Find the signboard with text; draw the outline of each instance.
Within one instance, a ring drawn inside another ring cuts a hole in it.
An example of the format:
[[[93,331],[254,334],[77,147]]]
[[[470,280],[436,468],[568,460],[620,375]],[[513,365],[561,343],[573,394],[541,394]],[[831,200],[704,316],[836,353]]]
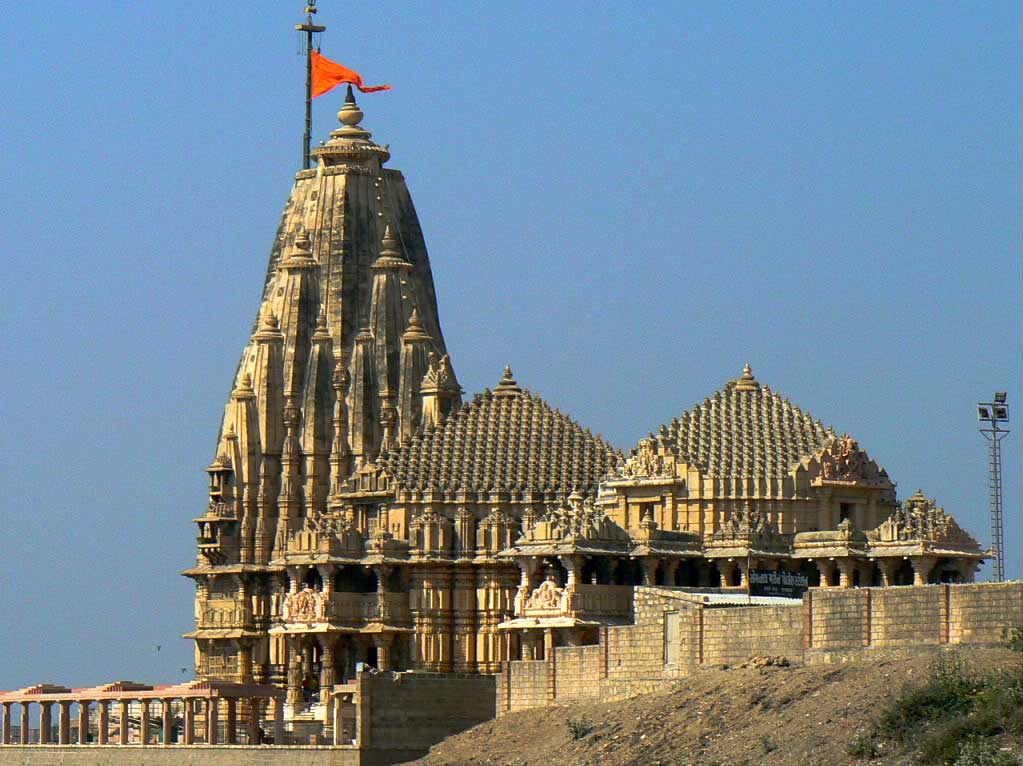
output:
[[[751,596],[771,596],[791,598],[802,598],[809,586],[809,580],[807,575],[800,572],[765,570],[754,570],[749,571],[749,591]]]

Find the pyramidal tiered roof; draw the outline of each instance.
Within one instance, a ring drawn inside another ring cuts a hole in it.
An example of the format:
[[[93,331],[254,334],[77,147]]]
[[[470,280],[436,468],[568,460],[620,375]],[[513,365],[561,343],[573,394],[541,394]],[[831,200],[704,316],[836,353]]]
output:
[[[519,387],[512,375],[508,367],[497,387],[477,395],[437,428],[429,428],[386,457],[385,465],[397,488],[407,491],[476,492],[540,493],[551,498],[577,491],[587,495],[595,494],[599,483],[623,457],[613,447],[540,398]]]
[[[699,467],[704,474],[717,477],[786,476],[796,464],[811,457],[836,439],[835,433],[768,387],[759,385],[747,363],[742,375],[661,430],[661,435],[676,451],[680,459]]]

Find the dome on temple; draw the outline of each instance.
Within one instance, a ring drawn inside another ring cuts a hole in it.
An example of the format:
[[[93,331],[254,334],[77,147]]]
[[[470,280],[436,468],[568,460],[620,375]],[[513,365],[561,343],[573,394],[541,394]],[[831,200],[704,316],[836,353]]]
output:
[[[849,437],[841,437],[810,414],[755,379],[748,363],[740,377],[729,382],[702,402],[661,428],[659,441],[665,444],[679,460],[712,477],[786,477],[800,465],[804,467],[820,463],[821,455]],[[880,476],[885,472],[874,465],[872,471]]]
[[[537,396],[519,387],[507,367],[497,388],[480,393],[439,426],[414,435],[409,442],[387,456],[385,467],[397,489],[409,491],[536,493],[552,498],[575,491],[595,496],[599,482],[623,457],[613,447]]]

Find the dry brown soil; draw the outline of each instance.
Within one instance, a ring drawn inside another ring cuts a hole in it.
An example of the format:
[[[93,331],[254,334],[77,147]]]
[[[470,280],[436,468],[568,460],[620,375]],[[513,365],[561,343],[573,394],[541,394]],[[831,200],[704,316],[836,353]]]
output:
[[[870,726],[871,717],[908,683],[925,678],[936,656],[931,652],[910,659],[864,661],[813,667],[752,667],[701,669],[689,678],[666,685],[666,691],[611,703],[583,703],[511,713],[435,745],[430,754],[413,763],[419,766],[745,766],[793,766],[805,764],[893,766],[910,763],[908,756],[891,753],[870,761],[858,760],[848,754],[848,746],[857,734]],[[959,650],[970,664],[984,669],[1020,660],[1020,655],[1007,650],[966,648]],[[594,723],[594,731],[577,741],[571,737],[568,722],[582,718]]]

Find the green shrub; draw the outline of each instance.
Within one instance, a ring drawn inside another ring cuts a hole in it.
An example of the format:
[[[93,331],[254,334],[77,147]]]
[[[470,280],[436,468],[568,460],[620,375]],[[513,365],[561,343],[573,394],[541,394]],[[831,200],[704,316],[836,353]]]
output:
[[[595,724],[585,718],[569,719],[567,721],[568,731],[573,740],[581,740],[590,734],[595,728]]]
[[[1008,642],[1009,649],[1019,652],[1023,652],[1023,626],[1018,626],[1020,627],[1013,628],[1009,631]]]
[[[932,669],[932,673],[925,683],[906,686],[901,695],[883,710],[878,727],[883,733],[901,743],[912,741],[922,730],[927,723],[951,718],[969,711],[980,688],[979,680],[971,674],[961,656],[954,652],[947,652],[939,656]]]
[[[996,742],[987,739],[972,737],[965,740],[960,747],[958,754],[953,762],[953,766],[1018,766],[1022,762],[1010,753],[1000,750]]]

